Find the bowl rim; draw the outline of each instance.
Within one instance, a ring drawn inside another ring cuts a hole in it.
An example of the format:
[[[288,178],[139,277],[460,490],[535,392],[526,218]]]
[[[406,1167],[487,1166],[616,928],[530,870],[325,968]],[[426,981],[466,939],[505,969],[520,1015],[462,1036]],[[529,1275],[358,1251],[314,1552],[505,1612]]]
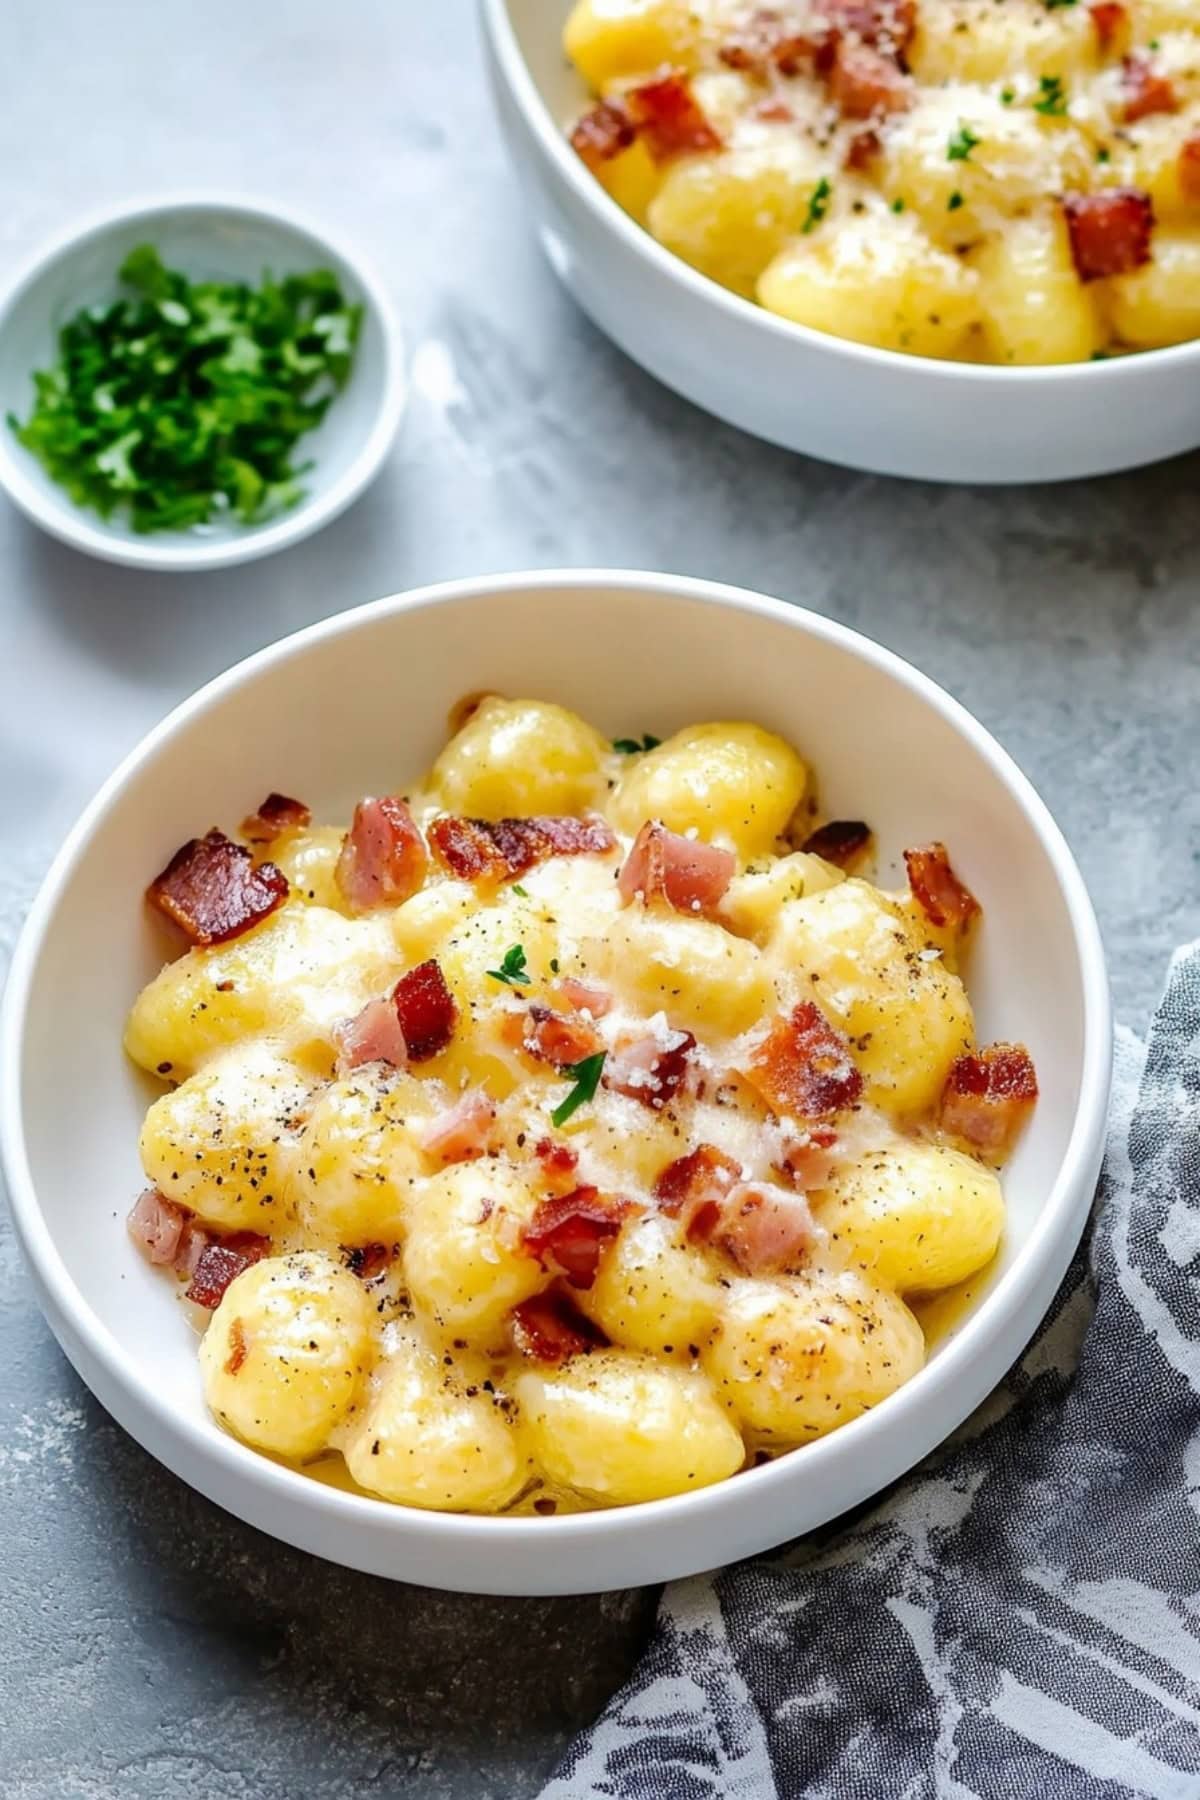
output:
[[[101,560],[139,569],[187,573],[232,567],[287,548],[326,525],[354,502],[379,470],[392,447],[407,406],[408,383],[403,332],[385,282],[370,260],[305,212],[259,197],[218,189],[190,188],[128,199],[81,216],[33,249],[0,292],[0,348],[13,310],[49,269],[121,226],[144,220],[150,230],[155,220],[185,212],[233,215],[247,222],[281,226],[313,241],[316,253],[344,266],[360,290],[365,310],[377,319],[382,337],[383,368],[374,415],[362,441],[338,479],[323,488],[314,488],[293,510],[274,521],[225,538],[168,545],[153,539],[120,536],[107,522],[55,491],[48,495],[32,477],[26,459],[30,456],[0,420],[0,485],[25,516],[60,541]]]
[[[907,1408],[939,1408],[949,1434],[969,1411],[953,1398],[970,1387],[971,1364],[992,1361],[1037,1282],[1043,1255],[1053,1264],[1068,1236],[1073,1251],[1083,1219],[1081,1191],[1090,1191],[1105,1133],[1113,1059],[1109,988],[1099,927],[1082,877],[1062,833],[1026,775],[967,709],[909,662],[853,629],[805,608],[713,580],[626,569],[576,568],[489,574],[415,588],[335,615],[270,644],[201,687],[148,732],[108,778],[72,828],[43,881],[15,946],[0,1017],[0,1167],[7,1180],[13,1217],[43,1310],[65,1350],[80,1342],[113,1387],[130,1395],[157,1427],[156,1443],[172,1445],[174,1460],[153,1450],[170,1467],[216,1465],[229,1485],[248,1483],[261,1497],[336,1521],[339,1533],[379,1528],[395,1539],[426,1537],[444,1546],[502,1549],[525,1537],[560,1547],[618,1539],[652,1520],[657,1527],[718,1516],[753,1491],[761,1500],[857,1451],[869,1467],[872,1442]],[[323,642],[390,616],[496,595],[568,589],[620,590],[762,616],[840,648],[912,691],[966,739],[1013,795],[1053,869],[1074,933],[1084,1008],[1084,1041],[1078,1098],[1066,1151],[1028,1239],[1015,1260],[928,1365],[880,1405],[825,1437],[703,1490],[622,1507],[535,1518],[437,1513],[339,1489],[272,1460],[222,1431],[209,1417],[181,1415],[156,1391],[153,1380],[79,1293],[40,1210],[24,1132],[22,1055],[27,1006],[44,940],[76,864],[131,779],[180,731],[268,669],[303,656]],[[76,1366],[89,1386],[96,1385],[82,1355]]]
[[[652,269],[685,287],[695,298],[725,313],[735,327],[757,327],[787,346],[803,345],[847,361],[928,374],[933,380],[1033,385],[1043,381],[1078,382],[1085,378],[1114,384],[1138,380],[1136,372],[1153,358],[1155,368],[1167,361],[1188,364],[1200,361],[1200,337],[1177,344],[1082,362],[1010,365],[962,362],[942,357],[925,357],[841,338],[774,313],[701,273],[665,247],[630,216],[586,170],[551,111],[522,52],[511,17],[510,0],[478,0],[484,34],[511,93],[535,133],[540,148],[578,201],[595,219]]]

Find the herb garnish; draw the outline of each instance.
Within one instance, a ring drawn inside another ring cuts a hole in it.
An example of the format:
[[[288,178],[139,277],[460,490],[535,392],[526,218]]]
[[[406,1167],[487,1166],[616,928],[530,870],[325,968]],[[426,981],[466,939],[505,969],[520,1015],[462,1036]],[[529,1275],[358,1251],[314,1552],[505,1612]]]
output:
[[[1040,76],[1039,85],[1039,97],[1033,101],[1033,110],[1046,116],[1065,116],[1068,105],[1068,97],[1064,88],[1062,78],[1056,75]]]
[[[254,525],[283,512],[304,497],[300,477],[312,466],[291,461],[297,441],[318,424],[351,370],[363,309],[346,301],[335,275],[326,269],[276,280],[267,273],[258,288],[235,282],[191,282],[183,273],[165,268],[155,247],[144,244],[130,252],[118,274],[126,295],[110,304],[83,308],[59,332],[57,364],[34,374],[35,404],[25,424],[10,413],[9,426],[76,503],[108,517],[120,508],[138,533],[195,527],[224,515]]]
[[[947,202],[947,210],[952,212],[961,208],[964,204],[964,198],[961,192],[955,191],[951,193]]]
[[[969,160],[972,151],[983,140],[966,124],[961,124],[958,129],[948,140],[947,154],[948,160],[952,162]]]
[[[516,895],[522,898],[528,898],[527,890],[519,884],[514,882],[511,886],[511,892]]]
[[[565,1072],[573,1078],[575,1085],[560,1105],[553,1110],[550,1116],[553,1124],[560,1128],[579,1107],[591,1101],[594,1097],[599,1084],[607,1052],[601,1051],[567,1067]]]
[[[1072,6],[1076,4],[1078,0],[1044,0],[1045,5],[1047,10],[1055,10],[1064,7]]]
[[[521,944],[515,944],[506,951],[499,969],[486,970],[488,976],[505,985],[529,985],[531,981],[526,964],[526,954]]]
[[[629,738],[620,738],[612,741],[612,748],[623,755],[634,755],[652,750],[660,745],[661,740],[650,734],[645,734],[641,740]]]
[[[809,199],[806,216],[802,228],[802,234],[808,234],[822,221],[827,214],[832,193],[832,186],[824,176],[818,182]]]

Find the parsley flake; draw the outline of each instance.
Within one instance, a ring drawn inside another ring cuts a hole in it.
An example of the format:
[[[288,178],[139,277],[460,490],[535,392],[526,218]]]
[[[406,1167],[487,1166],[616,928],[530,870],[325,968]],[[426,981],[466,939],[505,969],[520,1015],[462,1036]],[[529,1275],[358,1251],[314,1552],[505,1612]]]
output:
[[[1075,5],[1078,0],[1044,0],[1046,10],[1054,10]]]
[[[1040,76],[1039,83],[1039,97],[1033,101],[1033,110],[1045,116],[1060,117],[1066,115],[1068,106],[1068,96],[1064,88],[1062,78],[1056,75]]]
[[[564,1100],[551,1113],[552,1124],[560,1128],[580,1107],[593,1099],[598,1088],[607,1052],[601,1051],[567,1067],[565,1072],[573,1078],[574,1085]]]
[[[964,205],[964,198],[961,192],[955,190],[949,197],[947,204],[947,210],[951,212],[956,211]]]
[[[488,976],[505,985],[529,985],[531,981],[526,964],[526,954],[521,944],[515,944],[506,951],[499,969],[486,970]]]
[[[639,740],[631,738],[619,738],[612,741],[612,748],[623,755],[634,755],[644,753],[658,747],[662,740],[648,733]]]
[[[513,883],[511,887],[511,892],[516,895],[522,898],[528,898],[528,894],[526,889],[518,883]]]
[[[966,124],[960,124],[959,128],[948,140],[947,157],[950,162],[968,161],[972,151],[983,140]]]
[[[823,176],[818,182],[809,199],[806,216],[802,228],[802,234],[809,234],[826,216],[832,194],[831,183]]]
[[[903,198],[896,198],[891,204],[891,211],[895,214],[902,214],[905,210],[906,204]]]
[[[1007,106],[1011,105],[1016,97],[1014,88],[1007,85],[1001,89],[1000,96],[1001,103]]]

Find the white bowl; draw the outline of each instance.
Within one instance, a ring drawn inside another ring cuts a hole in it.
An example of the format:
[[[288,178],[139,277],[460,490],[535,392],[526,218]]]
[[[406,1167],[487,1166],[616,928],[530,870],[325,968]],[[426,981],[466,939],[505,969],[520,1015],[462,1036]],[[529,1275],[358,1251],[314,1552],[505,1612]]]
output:
[[[1075,863],[1040,799],[988,734],[938,687],[889,653],[827,619],[729,587],[659,574],[556,572],[488,577],[402,595],[335,617],[265,650],[208,685],[157,728],[112,777],[72,832],[31,912],[13,962],[0,1037],[0,1134],[16,1224],[41,1304],[67,1355],[104,1405],[149,1451],[210,1498],[268,1533],[348,1566],[446,1588],[523,1594],[594,1590],[661,1580],[739,1558],[819,1525],[899,1476],[969,1414],[1015,1359],[1045,1311],[1078,1239],[1100,1165],[1110,1070],[1110,1018],[1103,957],[1094,916]],[[709,1490],[631,1508],[544,1519],[457,1517],[403,1509],[326,1485],[248,1450],[213,1424],[202,1403],[195,1338],[169,1284],[142,1262],[127,1239],[123,1218],[142,1184],[136,1138],[152,1088],[123,1057],[120,1032],[131,999],[162,962],[163,944],[141,905],[142,885],[191,831],[238,819],[272,785],[303,795],[320,817],[346,817],[355,798],[426,764],[443,743],[447,711],[463,693],[487,689],[560,699],[613,733],[672,730],[695,719],[750,717],[791,736],[816,767],[832,814],[867,818],[878,831],[883,873],[900,879],[901,847],[939,834],[987,910],[970,974],[981,1036],[1025,1040],[1037,1063],[1043,1095],[1007,1174],[1009,1234],[986,1295],[908,1386],[832,1436]]]
[[[387,293],[368,267],[316,226],[273,206],[211,194],[184,194],[164,200],[131,203],[77,225],[33,257],[0,298],[0,484],[28,517],[58,539],[101,559],[144,569],[186,571],[227,567],[291,546],[327,524],[352,503],[378,471],[393,444],[405,406],[406,380],[401,334]],[[4,423],[8,412],[25,419],[33,402],[33,373],[57,361],[59,330],[83,306],[111,301],[118,296],[117,270],[130,250],[146,241],[157,246],[168,266],[180,268],[193,279],[261,280],[265,269],[278,276],[331,267],[348,300],[363,304],[362,327],[351,376],[317,429],[298,442],[296,459],[316,464],[303,479],[306,497],[276,520],[253,527],[225,521],[192,530],[139,535],[126,525],[78,507]]]
[[[660,380],[710,412],[772,442],[836,463],[877,473],[964,483],[1024,483],[1090,476],[1152,462],[1200,446],[1200,341],[1145,354],[1063,367],[1003,368],[928,360],[851,343],[774,316],[701,275],[661,246],[609,197],[569,147],[564,132],[587,103],[586,90],[564,58],[560,38],[571,0],[480,0],[486,51],[503,132],[531,204],[541,242],[557,274],[601,329]]]

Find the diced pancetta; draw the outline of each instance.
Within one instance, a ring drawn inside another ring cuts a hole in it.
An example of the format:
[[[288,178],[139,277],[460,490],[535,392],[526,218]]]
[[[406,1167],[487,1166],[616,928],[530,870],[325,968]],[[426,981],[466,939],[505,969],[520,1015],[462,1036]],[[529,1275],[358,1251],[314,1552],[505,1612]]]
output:
[[[127,1218],[127,1227],[132,1238],[149,1262],[159,1267],[174,1264],[189,1216],[186,1210],[173,1203],[154,1188],[147,1188],[140,1196]]]
[[[405,801],[395,796],[363,799],[356,807],[336,869],[337,885],[354,912],[367,912],[382,906],[402,904],[422,887],[429,867],[426,845]]]
[[[867,44],[843,38],[836,46],[828,76],[830,98],[844,118],[855,120],[878,118],[907,110],[912,105],[912,84],[893,59]]]
[[[268,794],[255,813],[248,816],[242,823],[242,834],[252,843],[268,843],[284,831],[306,827],[311,821],[311,811],[305,803],[273,791]]]
[[[978,901],[956,875],[944,845],[937,841],[927,845],[904,851],[904,859],[913,896],[930,922],[937,927],[951,926],[959,930],[964,930],[981,910]]]
[[[609,825],[600,816],[546,815],[488,821],[447,815],[433,821],[427,834],[436,859],[457,879],[494,884],[516,878],[540,862],[559,855],[607,854],[617,843]]]
[[[844,160],[846,168],[856,172],[861,172],[870,168],[882,150],[882,140],[878,132],[872,128],[868,127],[854,133],[848,144]]]
[[[390,997],[370,1000],[356,1016],[335,1027],[332,1035],[337,1057],[338,1073],[344,1074],[373,1061],[380,1061],[401,1069],[408,1061],[407,1047],[394,1000]]]
[[[1180,104],[1179,98],[1170,80],[1156,68],[1148,56],[1140,53],[1125,57],[1122,69],[1123,118],[1129,124],[1152,115],[1177,112]]]
[[[829,822],[810,833],[802,845],[803,852],[816,855],[836,866],[845,869],[853,866],[865,853],[870,846],[872,835],[871,828],[863,821],[838,820]]]
[[[828,1180],[834,1165],[838,1134],[835,1129],[827,1124],[816,1123],[807,1129],[785,1137],[778,1163],[779,1172],[799,1191],[807,1192],[823,1186]]]
[[[393,1001],[410,1063],[423,1062],[441,1053],[451,1041],[458,1019],[458,1008],[436,959],[430,959],[406,973],[397,983],[393,991]]]
[[[726,66],[762,79],[775,70],[787,77],[794,77],[813,62],[821,38],[797,28],[795,19],[788,19],[785,11],[772,7],[762,7],[755,10],[738,30],[720,46],[718,56]]]
[[[558,1364],[573,1356],[607,1344],[608,1340],[603,1332],[579,1311],[565,1291],[556,1286],[519,1304],[511,1311],[514,1344],[523,1354],[542,1362]]]
[[[545,1185],[554,1193],[569,1193],[577,1187],[578,1156],[569,1146],[545,1136],[534,1145],[534,1154],[539,1164]]]
[[[203,838],[188,841],[147,889],[147,900],[180,926],[192,943],[205,947],[242,935],[279,907],[288,894],[288,881],[272,862],[255,864],[251,852],[214,828]]]
[[[942,1098],[941,1123],[944,1130],[988,1160],[999,1161],[1007,1154],[1039,1093],[1034,1065],[1025,1046],[997,1043],[958,1058],[949,1071]]]
[[[746,1275],[776,1274],[798,1267],[815,1241],[815,1226],[804,1196],[760,1183],[743,1182],[735,1186],[724,1199],[710,1234],[712,1242],[727,1253]]]
[[[1068,228],[1074,264],[1081,281],[1088,282],[1129,272],[1149,262],[1155,217],[1151,196],[1140,189],[1117,188],[1090,193],[1069,193],[1063,197],[1063,208]]]
[[[686,73],[666,67],[652,79],[627,90],[624,97],[627,113],[655,160],[666,161],[678,156],[722,148],[722,140],[696,100]]]
[[[654,1185],[654,1197],[658,1208],[669,1216],[681,1219],[688,1235],[705,1240],[716,1225],[722,1204],[729,1193],[741,1180],[742,1168],[734,1159],[713,1145],[702,1143],[689,1153],[671,1162],[659,1174]]]
[[[426,1152],[447,1164],[473,1160],[487,1153],[491,1146],[497,1114],[495,1105],[482,1089],[470,1089],[450,1108],[432,1121],[423,1134],[422,1145]]]
[[[653,1110],[661,1110],[677,1093],[687,1076],[690,1053],[695,1048],[696,1038],[689,1032],[672,1028],[664,1024],[660,1029],[643,1035],[621,1037],[607,1056],[603,1076],[603,1086],[636,1100]]]
[[[662,896],[675,911],[692,915],[711,914],[723,897],[736,870],[736,857],[727,850],[670,831],[658,821],[648,821],[639,831],[619,875],[618,890],[625,906],[639,900],[645,903]]]
[[[830,33],[876,47],[893,58],[901,59],[912,38],[916,24],[916,0],[821,0],[818,9]]]
[[[1101,53],[1108,53],[1124,35],[1128,21],[1128,8],[1117,0],[1093,0],[1089,10]]]
[[[603,1048],[603,1041],[593,1025],[582,1017],[570,1017],[556,1012],[542,1004],[534,1003],[528,1009],[522,1032],[521,1046],[528,1054],[561,1070],[570,1068]]]
[[[594,1186],[581,1186],[564,1195],[556,1195],[541,1202],[523,1231],[523,1247],[546,1268],[561,1274],[572,1287],[583,1290],[593,1285],[603,1249],[617,1234],[631,1204],[625,1199],[600,1193]]]
[[[243,1232],[208,1243],[200,1253],[185,1298],[199,1306],[211,1310],[219,1304],[227,1288],[238,1275],[269,1253],[269,1240],[254,1233]]]
[[[636,136],[635,126],[622,108],[609,102],[602,102],[583,115],[572,131],[570,141],[576,152],[593,173],[634,143]]]
[[[571,977],[562,977],[558,984],[560,994],[574,1010],[587,1014],[594,1019],[599,1019],[607,1015],[613,1004],[612,995],[605,990],[588,984]]]
[[[753,1052],[745,1076],[777,1113],[806,1122],[830,1119],[859,1102],[864,1082],[851,1057],[847,1039],[830,1025],[815,1003],[806,1001],[797,1005],[787,1017],[779,1018]]]

